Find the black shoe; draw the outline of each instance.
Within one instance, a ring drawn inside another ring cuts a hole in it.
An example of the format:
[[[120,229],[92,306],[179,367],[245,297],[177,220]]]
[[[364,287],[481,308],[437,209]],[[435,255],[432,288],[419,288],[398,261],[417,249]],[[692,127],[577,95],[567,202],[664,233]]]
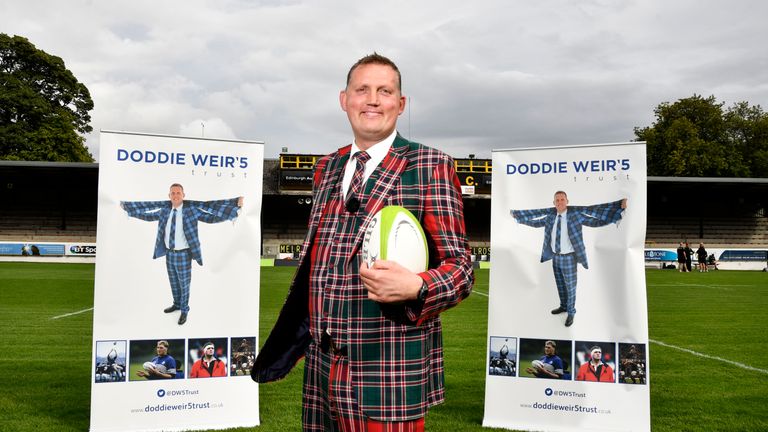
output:
[[[179,309],[177,306],[173,305],[164,309],[164,313],[170,313],[179,310]]]
[[[569,314],[566,319],[565,324],[566,327],[570,327],[573,323],[574,319],[574,315]]]
[[[567,311],[565,308],[559,307],[558,308],[551,310],[551,313],[555,315],[558,314],[563,313]]]
[[[186,312],[182,312],[179,318],[178,323],[179,325],[183,325],[186,322],[187,318],[187,314]]]

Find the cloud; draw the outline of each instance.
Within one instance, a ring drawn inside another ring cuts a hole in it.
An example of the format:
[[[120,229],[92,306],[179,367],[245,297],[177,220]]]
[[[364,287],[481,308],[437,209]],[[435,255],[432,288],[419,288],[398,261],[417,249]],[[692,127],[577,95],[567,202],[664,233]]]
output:
[[[661,1],[557,0],[535,2],[428,0],[420,2],[395,1],[370,4],[348,0],[310,1],[128,1],[108,2],[43,0],[35,2],[4,2],[0,7],[0,27],[5,33],[22,35],[47,52],[62,57],[78,79],[90,89],[95,105],[92,115],[93,133],[86,137],[93,154],[98,155],[98,129],[170,134],[201,132],[200,122],[206,124],[206,136],[215,133],[242,139],[266,141],[265,156],[275,158],[283,146],[297,152],[326,153],[351,141],[349,125],[337,102],[349,66],[360,57],[375,50],[396,60],[403,74],[404,93],[409,97],[409,108],[399,120],[399,131],[405,135],[458,156],[471,153],[488,158],[493,148],[625,141],[633,138],[633,127],[650,125],[655,105],[696,94],[713,95],[727,104],[743,101],[766,106],[768,97],[768,54],[760,42],[768,38],[764,18],[768,13],[768,3],[757,0],[726,1],[700,0]]]

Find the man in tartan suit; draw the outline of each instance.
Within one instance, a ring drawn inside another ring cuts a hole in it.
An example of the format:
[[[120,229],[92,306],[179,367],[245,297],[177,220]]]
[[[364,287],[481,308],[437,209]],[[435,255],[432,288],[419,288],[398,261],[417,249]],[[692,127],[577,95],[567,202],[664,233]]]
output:
[[[215,223],[236,219],[243,202],[243,197],[205,202],[184,200],[185,195],[182,184],[174,183],[170,188],[168,201],[125,201],[120,204],[129,216],[148,221],[159,221],[153,259],[166,256],[166,267],[172,291],[173,304],[163,310],[167,313],[181,311],[178,324],[182,325],[186,322],[189,309],[189,296],[191,280],[191,263],[193,259],[202,266],[202,257],[198,231],[198,222]]]
[[[340,106],[346,112],[353,131],[354,142],[319,160],[315,167],[313,183],[313,205],[298,268],[283,309],[252,370],[252,379],[263,383],[284,377],[301,357],[305,356],[302,422],[305,431],[423,431],[427,409],[444,401],[444,380],[440,312],[454,306],[470,294],[474,279],[463,217],[463,203],[452,159],[440,151],[406,140],[396,132],[396,121],[406,104],[401,92],[399,70],[389,59],[374,53],[358,61],[349,71],[346,88],[340,94]],[[388,205],[400,205],[410,210],[423,226],[429,247],[429,270],[414,274],[395,262],[379,260],[369,269],[360,257],[364,231],[377,211]]]
[[[517,222],[533,227],[543,227],[545,232],[541,258],[541,263],[551,259],[560,301],[560,306],[551,311],[552,315],[567,312],[565,326],[570,327],[574,321],[577,278],[577,263],[588,269],[588,263],[582,233],[582,226],[597,227],[619,222],[626,207],[627,198],[613,202],[589,206],[568,206],[567,193],[558,190],[554,196],[554,207],[528,210],[512,210],[511,214]]]

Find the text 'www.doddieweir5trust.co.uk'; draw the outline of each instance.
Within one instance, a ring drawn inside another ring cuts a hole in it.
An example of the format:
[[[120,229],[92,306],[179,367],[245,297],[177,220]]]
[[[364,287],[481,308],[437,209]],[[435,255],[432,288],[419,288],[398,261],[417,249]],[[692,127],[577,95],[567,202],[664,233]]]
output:
[[[535,402],[532,404],[520,404],[522,408],[536,409],[543,410],[560,411],[580,413],[591,414],[610,414],[612,411],[605,409],[599,409],[595,406],[590,407],[577,404],[560,404],[549,402],[544,403],[540,402]]]
[[[203,403],[191,402],[176,404],[162,404],[148,405],[143,408],[133,409],[131,413],[142,413],[165,412],[172,411],[195,410],[221,408],[225,405],[221,402],[217,403],[205,402]]]

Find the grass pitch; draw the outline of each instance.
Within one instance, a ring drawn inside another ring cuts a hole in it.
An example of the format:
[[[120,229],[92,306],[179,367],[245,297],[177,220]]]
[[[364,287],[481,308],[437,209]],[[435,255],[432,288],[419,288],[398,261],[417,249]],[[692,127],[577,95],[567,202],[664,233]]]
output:
[[[650,380],[652,427],[654,431],[747,431],[768,430],[768,273],[733,271],[682,274],[667,270],[649,270],[647,274],[650,338]],[[0,431],[88,431],[90,411],[92,312],[86,310],[92,307],[94,265],[71,264],[0,263],[0,327],[3,331],[3,348],[0,354]],[[475,293],[456,308],[443,314],[446,370],[447,402],[431,410],[425,423],[428,431],[486,431],[481,426],[483,410],[488,297],[488,270],[478,270]],[[285,380],[260,386],[262,426],[255,428],[241,428],[236,431],[300,431],[302,363]],[[294,268],[262,268],[260,342],[264,341],[281,308]]]

